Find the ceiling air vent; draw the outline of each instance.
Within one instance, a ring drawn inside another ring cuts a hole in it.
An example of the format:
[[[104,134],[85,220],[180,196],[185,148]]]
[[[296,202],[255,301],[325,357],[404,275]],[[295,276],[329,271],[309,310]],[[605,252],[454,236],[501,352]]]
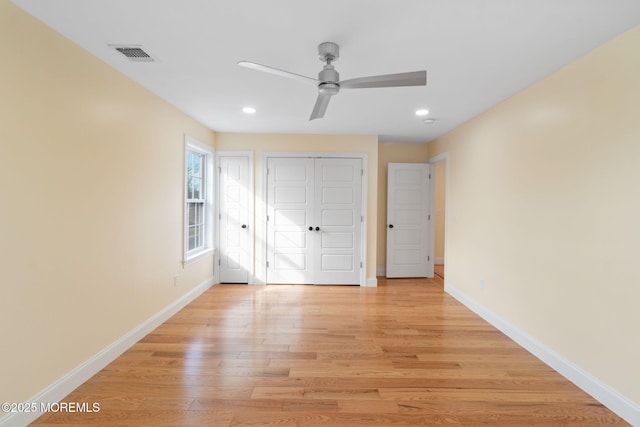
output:
[[[109,45],[117,51],[124,55],[127,59],[133,62],[152,62],[156,60],[148,53],[143,50],[140,46],[132,45],[133,46]]]

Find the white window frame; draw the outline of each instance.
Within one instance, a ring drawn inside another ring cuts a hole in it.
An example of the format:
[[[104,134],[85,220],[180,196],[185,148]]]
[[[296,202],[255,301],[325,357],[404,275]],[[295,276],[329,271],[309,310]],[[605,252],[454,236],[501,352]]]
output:
[[[184,169],[183,173],[184,181],[183,214],[183,264],[188,264],[209,255],[213,254],[214,250],[214,202],[214,149],[207,145],[185,134],[184,146]],[[194,152],[204,156],[203,169],[203,186],[202,193],[204,197],[204,217],[203,246],[192,250],[188,250],[189,238],[188,197],[188,178],[187,174],[188,168],[188,152]]]

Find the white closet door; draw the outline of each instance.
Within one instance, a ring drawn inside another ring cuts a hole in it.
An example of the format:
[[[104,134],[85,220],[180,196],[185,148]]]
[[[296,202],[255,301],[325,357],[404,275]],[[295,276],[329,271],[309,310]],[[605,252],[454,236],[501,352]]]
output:
[[[429,178],[430,164],[388,163],[387,236],[387,256],[386,277],[392,278],[409,277],[428,277],[433,270],[433,260],[428,252],[429,248]]]
[[[220,174],[219,186],[220,190],[220,204],[219,208],[220,216],[220,282],[225,283],[248,283],[250,266],[252,262],[250,249],[252,230],[249,214],[250,197],[254,197],[249,190],[249,158],[242,156],[221,156],[219,160]]]
[[[314,284],[358,284],[360,279],[361,217],[362,201],[361,197],[362,177],[361,172],[362,168],[360,159],[344,159],[320,158],[315,160],[314,216],[315,249],[316,260],[314,274]]]
[[[309,230],[313,223],[313,203],[314,177],[313,159],[307,158],[269,158],[267,175],[268,223],[267,231],[268,247],[267,259],[268,261],[267,278],[268,283],[281,284],[308,284],[313,283],[314,260],[312,246],[315,231]]]
[[[267,283],[316,284],[360,284],[361,245],[362,159],[308,158],[268,158],[267,190],[268,217],[267,236]]]

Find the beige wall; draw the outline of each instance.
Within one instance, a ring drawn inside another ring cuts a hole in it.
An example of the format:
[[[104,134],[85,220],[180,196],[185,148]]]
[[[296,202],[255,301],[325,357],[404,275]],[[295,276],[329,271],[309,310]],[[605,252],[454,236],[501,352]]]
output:
[[[445,255],[444,247],[445,229],[446,193],[446,161],[440,161],[434,165],[435,184],[434,205],[434,214],[435,218],[434,225],[434,255],[436,263],[440,264]]]
[[[0,144],[0,269],[1,273],[0,328],[2,343],[0,370],[0,401],[24,402],[212,275],[212,256],[182,269],[183,133],[187,133],[213,146],[214,134],[6,1],[0,0],[0,14]],[[180,276],[181,287],[174,288],[174,276]]]
[[[376,241],[377,207],[378,153],[378,140],[376,135],[306,135],[284,134],[245,134],[219,133],[216,138],[217,150],[248,150],[254,153],[255,200],[256,214],[255,228],[260,241],[260,235],[264,235],[265,214],[263,209],[265,197],[264,192],[263,167],[262,162],[264,153],[269,152],[335,152],[366,153],[368,158],[367,205],[367,265],[366,278],[375,278]],[[261,247],[256,244],[256,266],[261,266],[265,264],[264,254],[260,252]],[[261,270],[256,268],[256,274]]]
[[[426,144],[386,143],[380,143],[378,151],[378,187],[377,191],[378,203],[377,209],[378,223],[377,232],[378,236],[377,245],[377,265],[378,273],[382,273],[386,268],[386,248],[387,204],[387,179],[388,163],[426,163],[428,159],[428,150]]]
[[[429,145],[429,156],[449,152],[448,202],[447,283],[465,294],[634,402],[640,405],[640,343],[638,328],[640,324],[640,270],[637,265],[640,243],[640,81],[640,28],[639,26],[455,130]],[[484,290],[477,284],[484,279]]]

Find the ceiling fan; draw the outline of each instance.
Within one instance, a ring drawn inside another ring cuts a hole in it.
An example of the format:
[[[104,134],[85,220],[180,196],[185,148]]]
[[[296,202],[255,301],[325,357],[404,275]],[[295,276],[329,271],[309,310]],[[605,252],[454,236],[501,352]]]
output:
[[[332,42],[323,42],[318,47],[319,60],[326,63],[316,79],[252,62],[242,61],[236,63],[240,66],[316,85],[319,93],[314,106],[309,120],[323,118],[332,95],[336,95],[341,89],[351,89],[410,86],[426,86],[426,70],[420,71],[363,77],[340,81],[339,76],[332,63],[339,59],[339,46]]]

